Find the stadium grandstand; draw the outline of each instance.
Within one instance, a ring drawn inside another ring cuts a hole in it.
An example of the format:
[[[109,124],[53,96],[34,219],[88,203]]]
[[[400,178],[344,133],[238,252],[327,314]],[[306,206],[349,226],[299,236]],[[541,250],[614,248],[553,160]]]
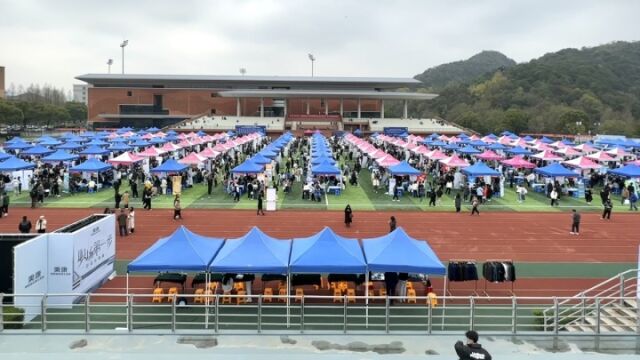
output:
[[[152,126],[170,128],[178,130],[235,130],[243,128],[258,128],[271,133],[286,131],[303,132],[307,130],[342,131],[382,132],[386,127],[403,128],[413,133],[433,133],[456,134],[464,130],[441,119],[413,119],[408,116],[408,107],[410,102],[431,100],[438,95],[414,91],[420,81],[410,78],[252,76],[158,75],[114,74],[85,74],[76,78],[89,84],[88,99],[88,121],[93,128],[112,128],[126,126],[139,128]],[[393,118],[385,117],[385,107],[391,104],[401,105],[402,113],[400,117]]]

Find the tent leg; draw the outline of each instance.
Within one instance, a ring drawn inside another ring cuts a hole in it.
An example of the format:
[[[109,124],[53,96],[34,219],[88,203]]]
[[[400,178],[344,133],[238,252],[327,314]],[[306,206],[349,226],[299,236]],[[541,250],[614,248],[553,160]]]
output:
[[[287,307],[286,305],[287,324],[287,328],[291,327],[290,326],[290,290],[291,284],[290,277],[290,273],[287,273],[287,296],[286,301]]]
[[[209,297],[208,299],[206,292],[209,288],[209,278],[210,274],[207,272],[205,275],[205,323],[205,329],[209,329]]]
[[[126,278],[126,294],[128,297],[129,293],[129,274],[127,271]]]
[[[369,272],[368,269],[365,275],[365,322],[366,328],[369,328],[369,277]]]
[[[445,274],[443,289],[443,298],[442,315],[441,330],[444,330],[445,315],[446,309],[446,300],[447,282],[448,276]]]

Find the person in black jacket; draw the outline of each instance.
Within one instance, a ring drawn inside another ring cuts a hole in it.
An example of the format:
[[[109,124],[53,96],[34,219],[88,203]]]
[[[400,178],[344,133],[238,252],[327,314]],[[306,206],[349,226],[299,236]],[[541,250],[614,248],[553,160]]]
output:
[[[463,344],[462,341],[458,341],[454,346],[454,348],[460,360],[491,360],[492,358],[490,354],[477,343],[479,337],[477,331],[470,330],[465,333],[467,340],[467,344]]]
[[[27,216],[23,216],[22,220],[19,224],[18,228],[21,234],[22,233],[30,233],[30,231],[32,227],[32,223],[28,220]]]

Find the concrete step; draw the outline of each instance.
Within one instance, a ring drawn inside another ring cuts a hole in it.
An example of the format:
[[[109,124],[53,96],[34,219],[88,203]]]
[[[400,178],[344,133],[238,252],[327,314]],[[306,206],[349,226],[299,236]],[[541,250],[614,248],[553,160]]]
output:
[[[637,300],[627,299],[625,299],[624,302],[627,305],[631,308],[633,309],[637,309],[638,308],[638,304]]]
[[[617,305],[611,305],[602,309],[602,318],[609,321],[613,321],[620,325],[628,327],[635,327],[636,323],[636,316],[633,311],[631,311],[623,306]]]

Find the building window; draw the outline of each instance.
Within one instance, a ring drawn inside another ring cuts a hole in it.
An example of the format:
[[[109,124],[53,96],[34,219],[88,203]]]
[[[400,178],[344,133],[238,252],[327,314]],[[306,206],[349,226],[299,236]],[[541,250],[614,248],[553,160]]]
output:
[[[127,91],[127,96],[130,96],[128,97],[132,96],[132,91]]]

